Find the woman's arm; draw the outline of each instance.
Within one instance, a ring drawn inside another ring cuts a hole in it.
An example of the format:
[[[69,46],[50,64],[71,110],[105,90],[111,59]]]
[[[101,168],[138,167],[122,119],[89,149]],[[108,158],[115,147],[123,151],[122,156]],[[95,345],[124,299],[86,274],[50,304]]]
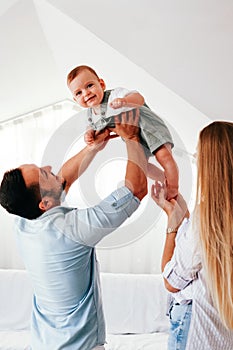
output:
[[[194,271],[199,268],[197,266],[193,268],[194,258],[193,260],[195,245],[192,239],[194,237],[186,233],[189,225],[188,222],[185,218],[189,218],[189,214],[186,203],[181,195],[179,194],[176,201],[173,199],[169,201],[166,200],[166,190],[163,185],[156,183],[152,186],[151,195],[153,199],[166,213],[168,217],[168,221],[164,249],[162,257],[161,266],[164,278],[165,287],[171,292],[177,292],[181,289],[185,288],[195,277]],[[179,236],[177,238],[177,231]]]

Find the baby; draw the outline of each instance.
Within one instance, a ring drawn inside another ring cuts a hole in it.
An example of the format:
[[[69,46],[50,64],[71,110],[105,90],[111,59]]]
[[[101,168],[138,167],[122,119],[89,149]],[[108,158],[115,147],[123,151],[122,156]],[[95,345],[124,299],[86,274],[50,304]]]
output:
[[[152,155],[154,156],[165,172],[162,172],[159,168],[148,162],[147,175],[154,180],[166,181],[167,193],[167,200],[174,198],[178,195],[178,183],[179,181],[178,168],[172,154],[173,141],[170,133],[167,127],[161,118],[160,118],[153,112],[149,108],[145,103],[142,95],[136,91],[130,91],[124,88],[117,88],[110,90],[105,90],[106,86],[104,80],[98,77],[97,73],[89,66],[82,65],[75,68],[67,75],[67,84],[73,96],[74,101],[83,108],[87,108],[87,116],[88,128],[85,134],[85,141],[88,145],[94,140],[96,132],[108,127],[108,128],[114,128],[114,116],[126,111],[136,108],[140,108],[140,119],[139,123],[140,131],[140,139],[146,153],[147,159]]]

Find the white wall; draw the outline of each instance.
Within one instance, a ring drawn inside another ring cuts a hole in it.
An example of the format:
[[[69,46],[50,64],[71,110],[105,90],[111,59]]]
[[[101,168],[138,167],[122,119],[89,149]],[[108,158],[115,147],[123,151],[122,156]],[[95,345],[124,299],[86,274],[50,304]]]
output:
[[[159,82],[149,74],[83,27],[43,0],[35,0],[31,12],[36,19],[39,27],[30,32],[30,22],[24,7],[20,6],[27,2],[19,2],[5,14],[4,19],[6,31],[0,31],[7,47],[8,43],[4,38],[6,34],[12,47],[12,51],[7,51],[4,57],[5,63],[10,59],[10,65],[15,68],[10,75],[6,70],[2,73],[9,76],[8,92],[13,86],[13,92],[20,93],[20,98],[23,103],[15,104],[15,114],[23,113],[26,107],[30,110],[33,105],[28,97],[29,90],[34,91],[33,98],[37,106],[47,96],[52,95],[55,100],[66,94],[65,98],[71,96],[65,86],[66,75],[75,65],[86,64],[93,66],[105,80],[109,88],[117,86],[124,86],[130,89],[138,89],[144,96],[150,107],[167,122],[175,140],[174,154],[180,167],[181,189],[188,202],[192,201],[194,180],[192,173],[190,159],[187,153],[194,153],[199,130],[208,123],[209,119]],[[135,219],[137,229],[135,242],[132,237],[134,233],[134,220],[121,232],[119,240],[116,244],[114,235],[108,242],[104,241],[98,253],[101,261],[102,270],[106,271],[135,272],[160,272],[160,260],[164,237],[165,221],[152,201],[148,198],[143,201],[140,218]],[[0,267],[12,267],[21,266],[13,241],[12,224],[12,219],[1,212],[1,229],[0,236],[1,242]],[[19,57],[12,56],[14,47],[17,46],[19,38],[25,38],[25,34],[28,42],[24,41],[24,46],[18,45]],[[20,25],[21,31],[12,31],[12,19],[21,19]],[[8,104],[14,102],[13,95],[3,92],[3,100]],[[23,64],[23,57],[20,50],[28,49],[29,64]],[[119,153],[113,156],[111,152],[106,151],[105,156],[114,163],[119,157]],[[25,81],[23,72],[30,69],[32,73],[30,79]],[[102,168],[102,157],[96,167],[97,172]],[[47,53],[40,57],[40,49],[47,48]],[[0,161],[2,172],[5,164],[0,154]],[[130,237],[124,242],[124,232]],[[4,149],[7,153],[7,143]],[[86,176],[94,175],[90,172]],[[95,181],[99,181],[97,175]],[[25,17],[27,21],[25,26]]]
[[[109,272],[142,273],[158,273],[160,269],[160,262],[164,239],[166,223],[165,217],[149,196],[142,200],[141,206],[123,226],[102,241],[97,248],[102,271]],[[2,154],[1,171],[5,171],[2,165],[8,163],[8,167],[14,167],[25,162],[41,164],[51,164],[59,169],[59,162],[63,162],[84,146],[83,136],[84,126],[84,120],[81,112],[77,114],[68,103],[72,118],[58,122],[58,116],[64,118],[65,111],[55,109],[53,119],[52,115],[42,114],[31,118],[26,118],[25,125],[12,123],[12,127],[7,129],[9,135],[19,135],[18,147],[7,135],[3,141],[3,128],[0,133],[2,144],[1,148],[12,146],[11,153],[11,159],[7,160],[7,155]],[[126,151],[124,142],[119,138],[111,141],[103,151],[99,153],[86,172],[74,186],[66,200],[66,204],[80,208],[90,206],[97,203],[123,182],[124,178],[126,162]],[[171,126],[176,146],[173,152],[180,170],[180,185],[181,191],[192,208],[195,190],[195,166],[179,136]],[[18,255],[13,233],[13,217],[1,209],[0,213],[1,227],[0,237],[1,241],[0,252],[0,268],[24,268]],[[149,181],[148,189],[150,194],[151,181]],[[152,157],[151,162],[156,163]],[[47,141],[44,140],[47,133]]]

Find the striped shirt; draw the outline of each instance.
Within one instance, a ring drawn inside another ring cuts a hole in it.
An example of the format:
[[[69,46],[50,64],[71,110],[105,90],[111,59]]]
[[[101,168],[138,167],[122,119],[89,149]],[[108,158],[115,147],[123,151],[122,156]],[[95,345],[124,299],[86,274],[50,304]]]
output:
[[[226,329],[222,323],[209,295],[205,281],[205,273],[201,263],[201,258],[197,246],[197,235],[192,228],[191,223],[189,219],[185,219],[182,224],[177,234],[175,250],[172,258],[165,267],[163,275],[173,287],[181,290],[176,293],[171,294],[180,304],[185,303],[192,299],[193,301],[192,312],[192,316],[186,350],[233,350],[233,331]]]

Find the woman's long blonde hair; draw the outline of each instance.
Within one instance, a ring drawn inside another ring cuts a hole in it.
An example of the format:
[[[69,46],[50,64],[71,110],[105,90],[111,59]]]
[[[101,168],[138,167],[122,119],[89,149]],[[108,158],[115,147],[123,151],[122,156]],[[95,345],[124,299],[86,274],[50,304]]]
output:
[[[228,328],[233,329],[233,122],[213,122],[202,130],[199,137],[197,167],[198,165],[197,200],[196,209],[198,214],[200,238],[200,243],[205,271],[207,284],[210,295],[224,325]]]

